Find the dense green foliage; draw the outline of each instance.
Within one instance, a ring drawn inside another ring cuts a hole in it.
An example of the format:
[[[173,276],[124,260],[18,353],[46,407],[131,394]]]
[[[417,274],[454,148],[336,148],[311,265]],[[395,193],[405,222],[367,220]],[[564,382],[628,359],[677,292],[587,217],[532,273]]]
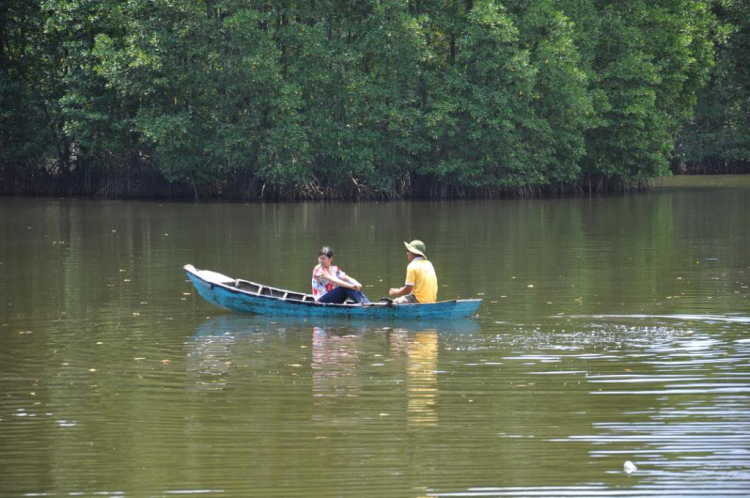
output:
[[[451,0],[290,0],[271,2],[236,0],[3,0],[0,17],[0,191],[78,193],[118,196],[217,195],[233,198],[294,198],[477,195],[545,190],[622,188],[642,184],[667,171],[680,128],[681,150],[695,162],[705,150],[694,146],[709,134],[726,134],[724,144],[747,137],[747,16],[742,2],[710,4],[695,0],[541,0],[537,1]],[[736,161],[747,148],[726,146],[716,156]],[[711,74],[716,44],[723,57]],[[722,95],[700,89],[709,79]],[[699,118],[691,120],[700,93]],[[730,132],[716,120],[732,121]]]
[[[715,65],[708,84],[698,95],[698,102],[694,117],[685,126],[678,139],[678,152],[674,166],[677,172],[718,173],[750,173],[750,3],[745,0],[720,0],[715,3],[716,17],[725,21],[714,28],[718,40]]]

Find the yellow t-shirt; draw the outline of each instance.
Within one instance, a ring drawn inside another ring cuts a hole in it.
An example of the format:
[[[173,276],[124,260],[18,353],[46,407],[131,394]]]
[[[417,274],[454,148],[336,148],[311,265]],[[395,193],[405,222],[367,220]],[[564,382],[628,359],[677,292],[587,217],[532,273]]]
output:
[[[430,261],[423,258],[417,258],[410,263],[407,268],[406,281],[406,285],[414,285],[412,293],[420,303],[432,303],[436,302],[438,286],[436,274],[433,266]]]

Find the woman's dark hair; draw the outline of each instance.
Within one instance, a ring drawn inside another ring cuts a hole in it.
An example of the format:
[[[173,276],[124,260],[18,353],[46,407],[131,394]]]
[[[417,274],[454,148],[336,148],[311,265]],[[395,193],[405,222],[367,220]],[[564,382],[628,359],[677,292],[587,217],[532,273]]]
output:
[[[323,246],[319,251],[319,255],[324,255],[328,257],[328,258],[332,258],[333,256],[333,251],[331,247],[327,246]]]

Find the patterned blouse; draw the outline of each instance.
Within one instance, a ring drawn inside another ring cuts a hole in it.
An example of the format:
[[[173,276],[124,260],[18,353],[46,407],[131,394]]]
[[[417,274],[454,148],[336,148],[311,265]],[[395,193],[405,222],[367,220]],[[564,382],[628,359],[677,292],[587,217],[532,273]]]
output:
[[[313,270],[312,277],[312,293],[315,300],[319,300],[324,294],[339,286],[321,277],[326,272],[319,263]],[[339,267],[331,265],[330,270],[333,275],[342,280],[346,278],[346,275]]]

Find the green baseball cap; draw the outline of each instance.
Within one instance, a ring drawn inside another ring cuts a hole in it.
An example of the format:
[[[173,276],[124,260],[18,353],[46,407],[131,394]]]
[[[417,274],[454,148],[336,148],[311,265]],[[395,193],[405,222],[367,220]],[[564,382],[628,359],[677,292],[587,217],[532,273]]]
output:
[[[408,251],[415,254],[419,255],[427,259],[427,256],[425,255],[426,247],[422,241],[418,240],[414,240],[410,243],[404,242],[404,243]]]

